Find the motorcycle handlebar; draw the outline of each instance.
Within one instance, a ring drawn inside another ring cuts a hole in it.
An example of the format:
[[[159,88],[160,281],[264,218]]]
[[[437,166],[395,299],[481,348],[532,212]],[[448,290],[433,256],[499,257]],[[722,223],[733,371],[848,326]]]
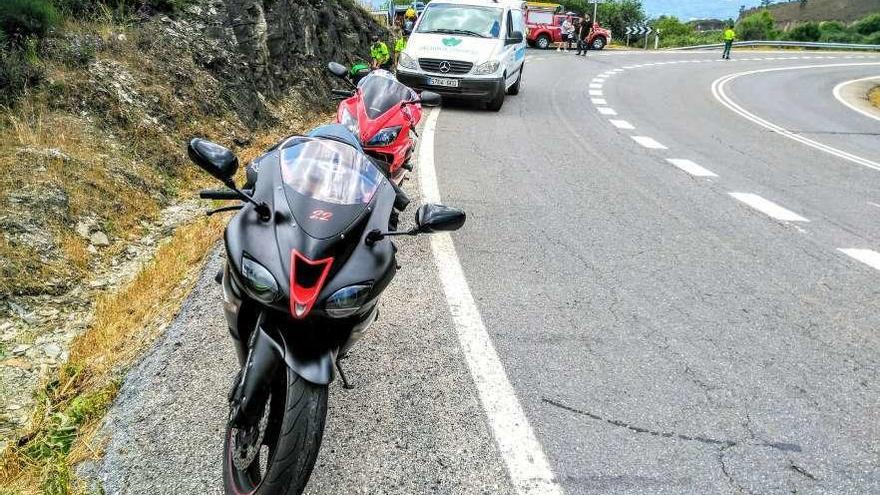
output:
[[[348,98],[354,96],[354,91],[336,89],[332,89],[331,92],[332,95],[337,97],[341,97]]]

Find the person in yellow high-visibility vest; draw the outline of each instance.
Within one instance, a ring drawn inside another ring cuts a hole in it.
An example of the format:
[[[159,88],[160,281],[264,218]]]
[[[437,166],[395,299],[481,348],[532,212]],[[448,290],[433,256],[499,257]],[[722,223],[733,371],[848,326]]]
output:
[[[397,38],[395,42],[394,49],[393,65],[396,69],[400,55],[405,49],[408,41],[405,33],[398,29],[397,33]]]
[[[410,33],[414,26],[415,22],[417,18],[417,12],[411,5],[406,11],[404,15],[404,30],[406,33]]]
[[[372,41],[373,43],[370,48],[371,62],[371,69],[387,68],[390,61],[390,55],[388,47],[385,42],[380,40],[378,35],[372,35]]]
[[[730,59],[730,54],[733,42],[736,38],[736,34],[732,25],[728,25],[723,34],[724,47],[722,55],[722,59]]]

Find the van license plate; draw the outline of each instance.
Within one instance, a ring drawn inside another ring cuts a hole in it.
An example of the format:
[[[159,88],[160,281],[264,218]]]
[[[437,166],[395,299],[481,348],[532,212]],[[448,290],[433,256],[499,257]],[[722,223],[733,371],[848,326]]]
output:
[[[455,88],[459,87],[459,80],[456,79],[440,78],[429,77],[427,80],[428,85],[440,86],[451,87]]]

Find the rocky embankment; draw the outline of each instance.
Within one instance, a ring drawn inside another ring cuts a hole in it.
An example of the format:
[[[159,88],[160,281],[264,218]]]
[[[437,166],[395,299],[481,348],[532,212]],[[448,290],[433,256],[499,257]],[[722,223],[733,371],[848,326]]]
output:
[[[0,114],[0,342],[0,445],[28,420],[34,403],[33,389],[66,359],[69,342],[88,327],[96,298],[128,281],[175,227],[199,214],[201,206],[189,198],[201,179],[187,161],[182,145],[190,136],[207,136],[252,155],[270,139],[311,119],[314,112],[328,109],[331,83],[324,68],[329,60],[350,61],[367,57],[370,35],[381,29],[369,15],[348,0],[198,0],[171,17],[143,9],[125,23],[72,22],[40,44],[44,80],[12,108]]]

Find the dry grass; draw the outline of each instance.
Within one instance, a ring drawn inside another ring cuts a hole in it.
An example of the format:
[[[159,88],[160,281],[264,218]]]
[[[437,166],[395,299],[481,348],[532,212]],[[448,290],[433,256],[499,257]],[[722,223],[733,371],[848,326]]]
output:
[[[34,495],[40,493],[55,495],[74,495],[88,493],[88,488],[73,475],[73,466],[82,461],[100,459],[103,447],[96,436],[100,422],[117,394],[121,379],[129,367],[155,339],[177,312],[182,301],[191,289],[205,257],[220,238],[228,216],[201,219],[178,229],[172,238],[159,248],[154,258],[131,283],[116,293],[106,295],[98,301],[92,325],[72,342],[69,360],[40,393],[40,405],[34,415],[29,430],[0,457],[0,494]],[[246,163],[289,133],[313,127],[330,119],[330,114],[315,114],[288,120],[292,126],[256,137],[248,147],[239,151],[241,162]],[[63,236],[62,247],[74,263],[81,262],[85,253],[85,243],[76,236]],[[4,246],[0,236],[0,252]]]
[[[873,89],[869,91],[868,96],[869,100],[875,107],[880,108],[880,86],[878,86],[873,88]]]
[[[204,259],[220,237],[225,221],[221,216],[198,220],[177,230],[173,237],[160,248],[155,257],[130,284],[118,292],[107,295],[98,301],[93,323],[86,332],[73,341],[69,360],[41,393],[40,404],[34,415],[30,430],[0,458],[0,493],[19,493],[25,495],[40,493],[65,494],[82,492],[71,472],[72,466],[84,460],[98,458],[102,447],[95,444],[94,436],[101,419],[118,391],[120,370],[127,369],[175,315],[181,301],[191,289]]]

